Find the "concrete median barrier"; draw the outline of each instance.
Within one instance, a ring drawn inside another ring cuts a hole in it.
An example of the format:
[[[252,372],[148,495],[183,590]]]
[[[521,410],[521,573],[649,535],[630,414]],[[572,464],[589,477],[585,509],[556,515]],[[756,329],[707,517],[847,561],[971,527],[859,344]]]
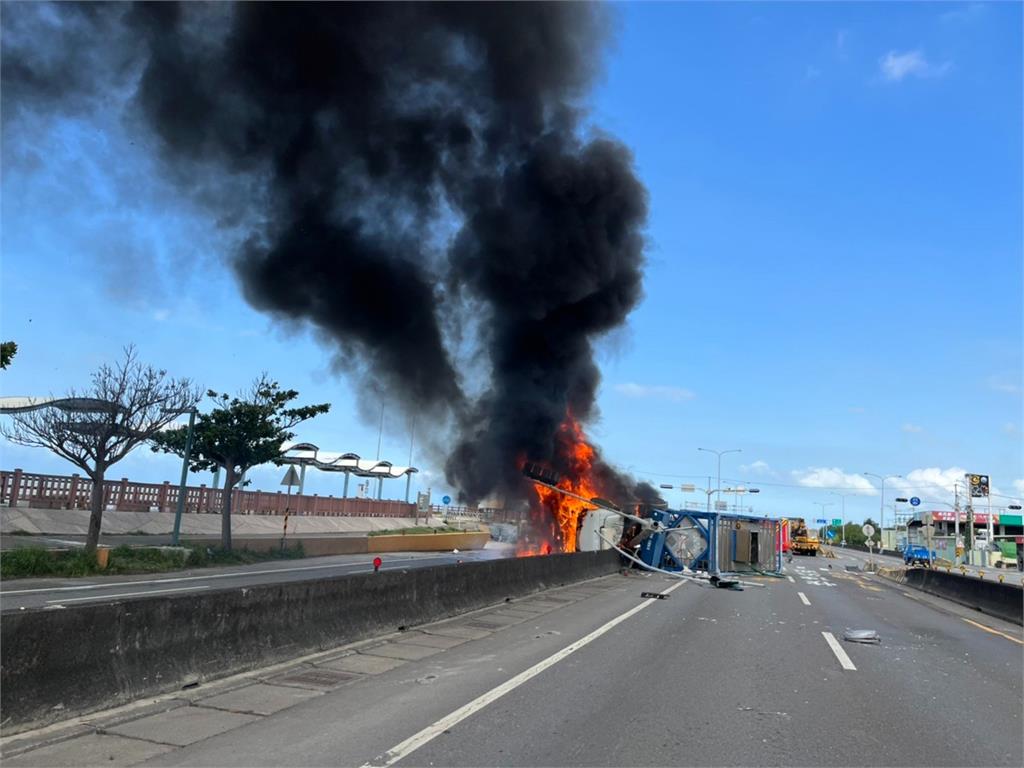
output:
[[[1024,625],[1024,591],[1021,587],[986,580],[976,577],[950,573],[944,571],[924,568],[909,568],[882,575],[930,594],[950,600],[992,616],[1020,625]]]
[[[164,595],[55,609],[33,609],[5,614],[0,629],[0,701],[5,735],[160,693],[178,690],[186,685],[225,676],[419,624],[446,618],[544,589],[613,573],[619,565],[614,551],[498,560],[356,575],[169,596]]]

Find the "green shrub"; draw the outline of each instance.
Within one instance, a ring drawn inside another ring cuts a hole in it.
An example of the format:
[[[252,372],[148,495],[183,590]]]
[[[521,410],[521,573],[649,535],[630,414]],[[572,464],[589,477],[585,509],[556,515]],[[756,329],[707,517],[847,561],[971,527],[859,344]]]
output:
[[[55,559],[52,553],[41,547],[27,547],[10,550],[0,553],[0,578],[19,578],[50,575],[55,571]]]
[[[258,551],[246,549],[234,549],[228,552],[218,546],[216,547],[193,543],[185,545],[191,549],[191,553],[186,562],[188,566],[199,567],[241,565],[274,560],[302,558],[306,557],[303,544],[299,542],[282,548],[277,547],[264,551]]]
[[[100,571],[95,554],[87,555],[82,548],[63,552],[36,547],[20,548],[0,553],[0,578],[52,577],[59,576],[73,577],[90,575],[158,573],[179,570],[186,567],[195,568],[230,565],[241,565],[274,560],[304,558],[305,553],[301,542],[281,549],[277,548],[267,551],[235,550],[227,552],[219,548],[196,544],[186,545],[189,552],[154,548],[138,548],[122,545],[110,550],[107,569]]]
[[[0,556],[0,576],[7,578],[18,578],[56,576],[82,576],[94,574],[98,571],[98,564],[95,555],[87,555],[84,550],[78,549],[66,552],[56,552],[37,547],[30,547],[3,552]]]

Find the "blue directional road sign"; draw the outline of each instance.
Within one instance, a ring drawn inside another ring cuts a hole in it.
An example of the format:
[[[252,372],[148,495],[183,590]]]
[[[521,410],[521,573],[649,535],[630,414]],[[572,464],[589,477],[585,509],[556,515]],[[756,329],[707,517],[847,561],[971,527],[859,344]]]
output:
[[[816,519],[816,523],[821,525],[825,525],[828,521],[825,519]]]
[[[910,503],[911,505],[916,507],[916,506],[920,505],[921,501],[920,498],[915,496],[910,498]]]
[[[835,532],[831,530],[827,530],[826,533],[826,538],[831,539],[835,538]]]
[[[450,504],[451,500],[451,496],[446,495],[442,497],[442,503],[446,505]]]

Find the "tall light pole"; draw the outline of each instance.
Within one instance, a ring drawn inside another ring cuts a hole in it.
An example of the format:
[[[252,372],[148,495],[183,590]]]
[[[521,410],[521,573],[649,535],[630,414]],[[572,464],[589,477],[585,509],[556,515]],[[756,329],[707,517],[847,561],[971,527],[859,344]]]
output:
[[[698,451],[708,452],[716,454],[717,458],[717,464],[718,468],[716,490],[716,508],[720,500],[721,486],[721,459],[722,455],[733,452],[738,453],[742,452],[742,449],[729,449],[720,451],[712,449],[698,448]]]
[[[884,516],[884,493],[885,483],[887,479],[893,479],[902,478],[902,475],[892,474],[884,476],[868,472],[863,472],[865,476],[877,478],[881,481],[880,499],[879,540],[879,546],[880,552],[883,548],[884,524],[883,522]]]
[[[842,519],[841,540],[841,546],[845,546],[845,528],[846,524],[845,507],[845,498],[850,495],[856,495],[854,494],[842,494],[831,490],[830,495],[835,495],[841,497],[841,507],[842,511],[841,515]]]
[[[188,411],[189,415],[188,429],[183,457],[183,461],[177,501],[175,517],[172,535],[172,546],[178,546],[179,542],[181,522],[184,509],[188,470],[193,438],[195,420],[198,409],[194,407],[187,410],[173,411],[182,414]],[[165,409],[165,413],[173,412]]]

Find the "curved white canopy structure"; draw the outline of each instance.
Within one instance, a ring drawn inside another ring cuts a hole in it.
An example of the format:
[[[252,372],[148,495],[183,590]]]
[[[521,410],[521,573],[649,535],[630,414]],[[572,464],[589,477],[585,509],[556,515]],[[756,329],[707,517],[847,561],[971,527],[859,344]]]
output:
[[[418,472],[418,468],[405,466],[395,466],[390,461],[371,459],[363,459],[358,454],[321,451],[319,447],[311,443],[287,443],[282,444],[281,463],[311,466],[324,471],[343,472],[366,478],[388,478],[395,479]]]
[[[100,412],[109,413],[119,410],[120,406],[116,403],[95,398],[85,397],[45,397],[11,396],[0,398],[0,414],[12,414],[28,412],[48,407],[55,407],[68,412]]]

